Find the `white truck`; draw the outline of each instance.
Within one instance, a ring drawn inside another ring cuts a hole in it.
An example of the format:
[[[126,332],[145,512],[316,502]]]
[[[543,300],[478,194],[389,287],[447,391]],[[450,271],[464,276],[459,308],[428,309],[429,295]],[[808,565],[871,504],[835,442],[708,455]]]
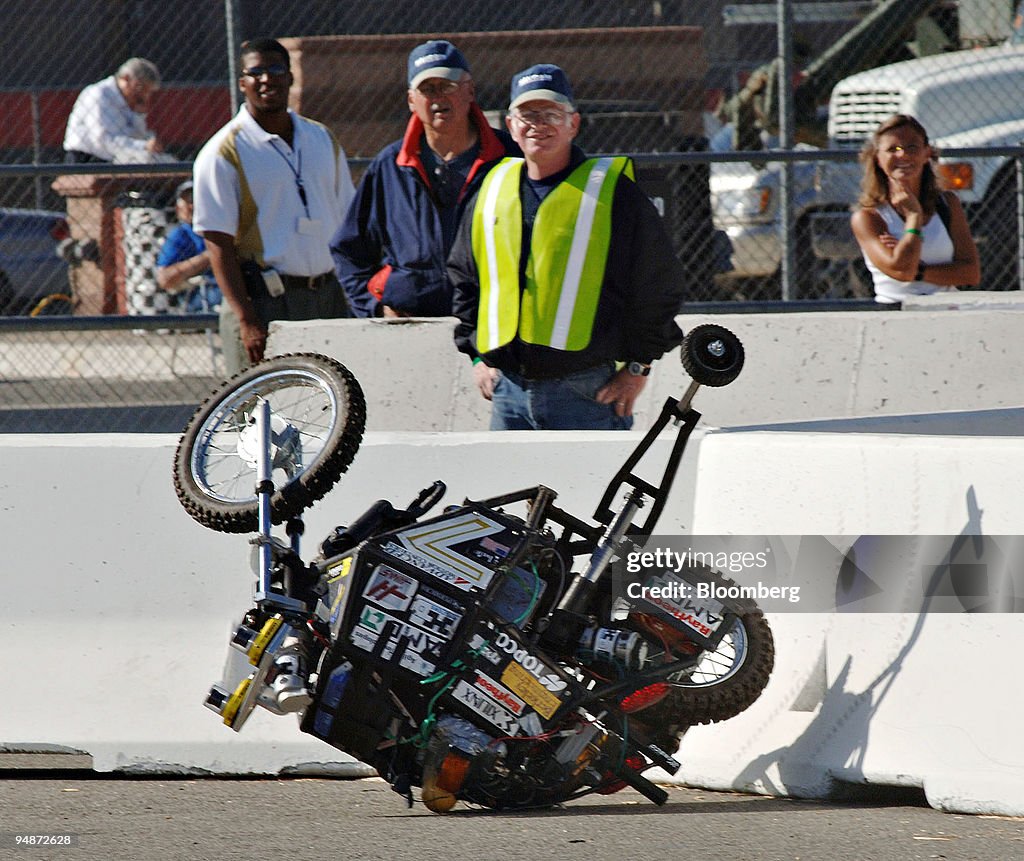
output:
[[[939,171],[947,187],[957,191],[965,207],[983,261],[983,289],[1018,289],[1017,262],[1018,248],[1015,162],[1012,158],[991,156],[961,160],[941,159],[941,149],[1014,146],[1024,141],[1024,44],[1010,43],[998,47],[945,53],[865,71],[845,79],[835,86],[829,105],[829,145],[835,149],[859,149],[879,123],[894,113],[909,114],[917,118],[929,132],[932,145],[940,149]],[[849,207],[857,199],[861,169],[857,163],[821,163],[816,174],[813,200],[807,208],[813,250],[820,259],[847,260],[861,256],[849,229]]]
[[[924,124],[937,148],[1017,146],[1024,140],[1024,28],[1019,16],[1009,41],[996,47],[947,52],[875,68],[842,78],[832,89],[828,109],[828,148],[857,150],[882,120],[895,113],[912,114]],[[850,209],[858,197],[861,169],[856,162],[805,162],[793,164],[793,236],[797,260],[794,293],[798,297],[872,295],[849,225]],[[712,164],[711,180],[714,226],[726,232],[732,244],[732,275],[748,278],[776,275],[781,259],[778,195],[780,166],[769,163],[758,168],[742,164]],[[984,289],[1015,289],[1019,286],[1015,166],[1012,159],[992,156],[956,162],[940,160],[947,186],[959,191],[982,255]]]

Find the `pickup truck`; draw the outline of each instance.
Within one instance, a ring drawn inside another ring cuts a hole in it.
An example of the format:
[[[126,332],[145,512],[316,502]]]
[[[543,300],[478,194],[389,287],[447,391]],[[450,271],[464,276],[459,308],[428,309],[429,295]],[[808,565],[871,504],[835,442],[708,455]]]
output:
[[[983,289],[1018,289],[1019,285],[1015,166],[1012,158],[988,157],[956,161],[941,159],[941,149],[1014,146],[1024,140],[1024,33],[1018,31],[1006,44],[990,48],[944,53],[867,70],[841,80],[833,89],[828,108],[828,148],[857,150],[882,120],[895,113],[911,114],[922,122],[940,153],[939,169],[947,187],[958,191],[982,255]],[[794,232],[797,256],[797,297],[869,295],[859,251],[849,227],[850,209],[858,197],[861,168],[855,161],[794,164]],[[734,249],[732,276],[759,277],[776,274],[781,258],[778,199],[779,169],[770,163],[760,167],[736,164],[715,164],[711,174],[713,224],[727,233]]]
[[[983,289],[1018,289],[1017,262],[1018,251],[1015,165],[1013,159],[998,156],[949,161],[941,157],[941,149],[1014,146],[1024,140],[1024,44],[1010,43],[997,47],[940,54],[869,70],[844,79],[834,88],[829,107],[829,139],[831,147],[858,149],[879,123],[895,112],[915,116],[928,130],[932,145],[940,150],[939,173],[946,187],[955,190],[963,203],[983,261]],[[856,201],[861,170],[857,163],[823,163],[816,175],[814,200],[807,209],[813,250],[818,257],[837,261],[861,256],[849,228],[849,213],[839,211],[839,203]]]

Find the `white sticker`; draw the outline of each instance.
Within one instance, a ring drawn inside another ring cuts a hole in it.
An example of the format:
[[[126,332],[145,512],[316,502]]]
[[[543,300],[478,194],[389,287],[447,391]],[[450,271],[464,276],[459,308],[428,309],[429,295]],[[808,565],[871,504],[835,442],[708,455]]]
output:
[[[522,715],[525,708],[525,702],[504,686],[478,670],[477,673],[476,686],[501,705],[517,716]]]
[[[411,577],[396,570],[386,565],[381,564],[377,568],[368,583],[362,594],[366,598],[375,603],[393,610],[404,610],[409,607],[417,588],[417,581]]]
[[[711,598],[698,601],[693,598],[693,586],[685,581],[666,576],[653,578],[649,585],[661,591],[657,593],[651,592],[645,600],[658,607],[688,627],[705,637],[711,636],[721,626],[723,619],[723,605]]]
[[[372,653],[379,639],[379,633],[367,628],[361,626],[357,626],[352,629],[350,636],[350,641],[357,647],[365,651]]]
[[[420,676],[425,677],[434,673],[437,667],[434,664],[426,660],[419,654],[408,649],[403,654],[399,662],[400,666],[415,673]]]
[[[480,655],[496,666],[501,662],[501,657],[479,634],[474,634],[469,643],[470,649],[476,654]]]
[[[371,653],[376,649],[381,637],[389,623],[393,623],[389,640],[381,647],[380,656],[383,660],[390,660],[394,655],[399,642],[403,636],[407,641],[399,665],[421,676],[431,675],[436,669],[435,664],[423,657],[423,652],[436,654],[443,642],[422,631],[372,607],[364,607],[359,624],[351,631],[350,640],[356,647]]]
[[[517,732],[519,725],[513,716],[480,690],[460,680],[451,693],[453,697],[502,731],[505,735],[512,736]]]
[[[485,587],[493,578],[494,570],[461,552],[460,546],[478,546],[482,540],[505,531],[505,527],[477,512],[468,511],[462,514],[437,521],[414,525],[397,533],[396,537],[407,550],[434,562],[443,569],[479,588]]]
[[[444,639],[450,640],[463,616],[420,595],[413,602],[410,614],[411,622]]]
[[[389,542],[385,547],[385,551],[396,558],[416,567],[422,572],[452,585],[464,591],[469,591],[475,588],[482,588],[481,584],[472,581],[450,569],[444,568],[436,564],[427,557],[417,552],[403,547],[393,542]]]

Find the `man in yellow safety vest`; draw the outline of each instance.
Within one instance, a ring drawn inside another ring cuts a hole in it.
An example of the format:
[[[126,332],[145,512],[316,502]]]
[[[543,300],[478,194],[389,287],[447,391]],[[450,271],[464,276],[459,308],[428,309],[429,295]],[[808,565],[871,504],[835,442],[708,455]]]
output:
[[[507,126],[526,158],[502,160],[487,176],[461,224],[449,260],[449,276],[453,284],[457,347],[473,359],[475,380],[483,396],[493,402],[491,429],[630,429],[634,402],[644,387],[652,362],[681,342],[682,334],[674,319],[682,304],[685,280],[655,207],[633,181],[632,163],[626,158],[587,158],[574,143],[581,120],[566,73],[557,66],[540,63],[513,76]]]

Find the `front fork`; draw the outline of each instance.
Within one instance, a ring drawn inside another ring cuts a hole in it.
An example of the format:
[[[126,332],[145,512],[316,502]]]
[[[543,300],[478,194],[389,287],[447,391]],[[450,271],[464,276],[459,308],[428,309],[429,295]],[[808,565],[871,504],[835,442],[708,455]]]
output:
[[[290,592],[297,591],[291,581],[295,573],[278,558],[288,554],[290,561],[299,560],[299,543],[303,531],[301,517],[292,518],[287,527],[292,546],[286,548],[272,536],[272,498],[274,493],[271,412],[269,401],[260,397],[250,422],[254,424],[257,436],[257,487],[259,531],[253,542],[258,547],[254,607],[232,636],[224,680],[211,687],[204,704],[221,716],[225,725],[238,732],[257,704],[276,714],[298,711],[308,702],[308,693],[299,692],[286,701],[269,686],[286,672],[305,680],[310,638],[305,621],[311,612],[308,603]],[[280,588],[274,588],[274,574],[280,568],[284,569]],[[244,664],[238,653],[249,659]]]

